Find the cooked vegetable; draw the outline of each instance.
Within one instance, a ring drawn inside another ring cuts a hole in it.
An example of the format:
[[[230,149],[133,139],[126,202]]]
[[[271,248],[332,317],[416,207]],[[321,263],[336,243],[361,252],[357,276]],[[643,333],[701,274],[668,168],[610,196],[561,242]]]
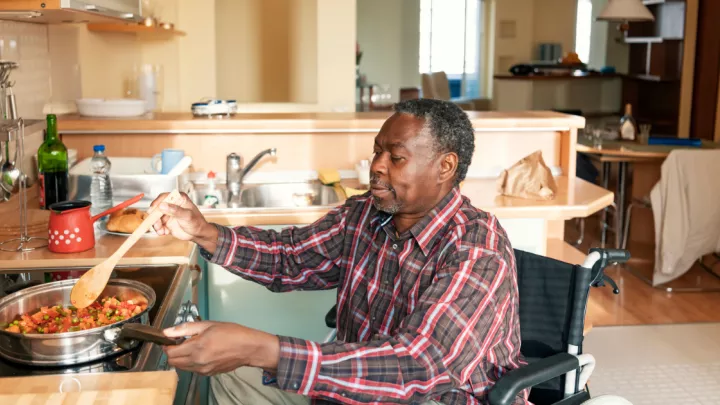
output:
[[[48,334],[81,331],[126,320],[144,311],[147,307],[147,303],[137,303],[132,300],[121,301],[114,297],[105,297],[99,302],[95,302],[86,308],[78,309],[72,305],[65,308],[61,305],[49,307],[43,307],[34,314],[22,314],[3,328],[6,332],[29,334],[37,333]]]

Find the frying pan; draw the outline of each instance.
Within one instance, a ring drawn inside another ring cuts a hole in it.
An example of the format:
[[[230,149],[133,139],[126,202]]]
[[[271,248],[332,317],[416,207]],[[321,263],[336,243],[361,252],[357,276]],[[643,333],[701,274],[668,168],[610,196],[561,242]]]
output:
[[[156,298],[155,292],[150,286],[134,280],[122,279],[111,279],[100,297],[114,296],[121,300],[133,299],[147,303],[147,307],[143,312],[123,321],[87,330],[54,334],[24,334],[5,331],[5,327],[21,314],[34,312],[45,306],[70,305],[70,292],[77,280],[65,280],[47,283],[27,288],[0,299],[0,356],[8,360],[23,364],[38,366],[64,366],[99,360],[136,347],[141,340],[166,345],[179,344],[183,339],[174,339],[163,336],[161,331],[148,325],[149,321],[149,312],[155,304]]]

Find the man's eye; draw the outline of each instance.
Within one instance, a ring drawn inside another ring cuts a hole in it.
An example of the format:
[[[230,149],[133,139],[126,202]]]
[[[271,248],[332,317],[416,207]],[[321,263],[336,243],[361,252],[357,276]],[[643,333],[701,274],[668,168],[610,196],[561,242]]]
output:
[[[401,158],[403,157],[392,156],[391,155],[391,160],[394,162],[398,162],[403,159]]]

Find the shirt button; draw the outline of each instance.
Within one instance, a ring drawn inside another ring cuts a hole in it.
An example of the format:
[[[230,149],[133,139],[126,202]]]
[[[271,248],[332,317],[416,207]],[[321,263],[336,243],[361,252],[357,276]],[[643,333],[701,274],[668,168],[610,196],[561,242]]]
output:
[[[392,248],[393,246],[393,249],[397,249],[398,247],[398,245],[397,244],[393,244]]]
[[[373,316],[372,319],[374,322],[376,320],[376,316]]]
[[[293,388],[294,389],[299,389],[299,384],[296,382],[292,384]]]
[[[344,398],[345,397],[347,396],[346,392],[342,392],[341,394]]]

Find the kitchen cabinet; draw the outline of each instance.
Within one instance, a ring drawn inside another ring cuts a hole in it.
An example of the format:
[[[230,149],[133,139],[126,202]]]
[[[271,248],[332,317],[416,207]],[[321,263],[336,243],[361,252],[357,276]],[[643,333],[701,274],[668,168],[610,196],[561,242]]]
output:
[[[297,291],[282,293],[274,293],[259,284],[246,280],[215,264],[208,263],[205,275],[207,282],[207,307],[210,320],[238,323],[253,328],[278,335],[295,337],[322,342],[331,330],[325,325],[324,317],[336,302],[336,289],[324,291]],[[264,229],[280,230],[290,225],[275,225],[273,226],[258,226]]]
[[[140,21],[142,17],[140,0],[76,0],[72,1],[64,0],[48,0],[44,1],[24,0],[5,0],[0,2],[0,20],[9,20],[45,24],[86,23],[90,22],[99,23],[116,23],[128,21]]]

